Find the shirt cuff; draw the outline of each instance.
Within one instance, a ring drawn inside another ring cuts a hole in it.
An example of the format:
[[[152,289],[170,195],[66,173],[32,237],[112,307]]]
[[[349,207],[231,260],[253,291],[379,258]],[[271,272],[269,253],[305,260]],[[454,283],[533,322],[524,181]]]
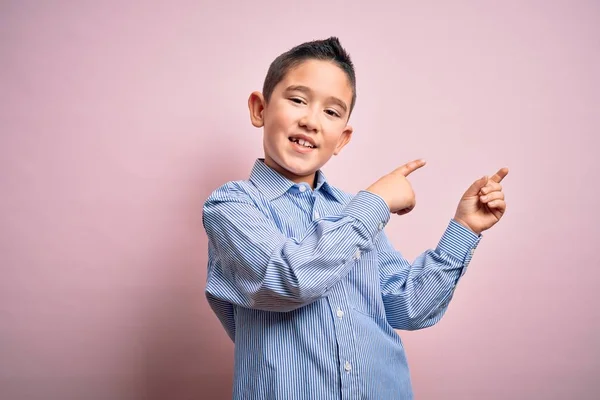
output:
[[[454,220],[451,220],[437,247],[438,250],[449,255],[458,260],[465,266],[467,266],[471,260],[476,249],[482,237]]]
[[[370,237],[373,238],[386,226],[390,218],[390,210],[386,202],[380,196],[365,190],[362,190],[349,202],[342,213],[342,215],[347,215],[361,222],[365,227],[369,233]]]

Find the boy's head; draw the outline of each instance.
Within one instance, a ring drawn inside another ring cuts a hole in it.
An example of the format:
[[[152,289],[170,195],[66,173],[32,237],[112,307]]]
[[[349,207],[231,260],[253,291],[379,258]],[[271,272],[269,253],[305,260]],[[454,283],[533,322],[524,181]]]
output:
[[[305,61],[310,60],[315,60],[328,61],[338,66],[346,75],[352,91],[352,97],[348,117],[354,106],[356,99],[356,80],[354,67],[349,55],[341,45],[339,39],[334,37],[324,40],[318,40],[301,44],[282,54],[275,59],[271,64],[267,73],[263,86],[262,94],[267,102],[269,101],[276,85],[283,80],[288,72]]]
[[[356,100],[356,82],[353,64],[337,38],[332,38],[304,43],[282,54],[273,61],[267,73],[262,92],[252,92],[248,101],[252,124],[257,127],[264,127],[264,139],[265,163],[285,176],[296,182],[303,181],[313,185],[315,172],[323,166],[334,154],[338,154],[349,141],[353,130],[347,123]]]

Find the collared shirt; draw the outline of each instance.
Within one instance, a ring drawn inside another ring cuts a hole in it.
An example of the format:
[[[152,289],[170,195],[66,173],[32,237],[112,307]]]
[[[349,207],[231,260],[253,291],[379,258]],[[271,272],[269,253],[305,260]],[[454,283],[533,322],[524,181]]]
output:
[[[314,191],[305,183],[296,184],[277,173],[258,159],[248,180],[229,182],[213,192],[204,205],[203,221],[209,240],[209,255],[206,294],[210,306],[235,344],[234,361],[234,399],[255,400],[348,400],[353,399],[392,400],[413,398],[410,376],[403,344],[395,329],[414,330],[432,326],[443,316],[459,279],[463,274],[481,237],[452,220],[435,249],[425,251],[411,264],[388,241],[383,229],[390,218],[389,208],[381,197],[367,191],[361,191],[353,196],[330,185],[321,171],[317,172],[317,183]]]

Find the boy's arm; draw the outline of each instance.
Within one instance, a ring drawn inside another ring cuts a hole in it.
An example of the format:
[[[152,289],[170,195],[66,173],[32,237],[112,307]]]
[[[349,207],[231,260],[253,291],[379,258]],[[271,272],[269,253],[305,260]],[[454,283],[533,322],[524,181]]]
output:
[[[393,328],[411,330],[424,328],[432,325],[439,321],[445,312],[454,292],[458,280],[464,273],[481,238],[481,232],[494,226],[502,217],[507,207],[500,182],[508,175],[508,168],[502,168],[490,178],[486,176],[473,182],[460,199],[454,219],[450,223],[435,250],[429,250],[420,255],[411,266],[392,246],[383,233],[378,248],[382,296],[388,321]]]
[[[320,219],[311,224],[302,238],[288,238],[281,233],[273,221],[265,216],[256,206],[247,194],[234,184],[228,184],[215,192],[206,202],[203,211],[203,221],[212,251],[206,289],[207,298],[215,304],[226,302],[249,308],[272,311],[289,311],[306,305],[326,295],[331,287],[348,274],[362,252],[371,250],[374,246],[373,239],[384,227],[390,216],[388,206],[380,197],[362,190],[353,198],[339,215]]]
[[[223,326],[231,340],[235,342],[236,325],[235,324],[235,310],[232,304],[228,301],[207,295],[208,302],[211,308],[220,321],[222,326]],[[219,270],[219,266],[215,265],[214,248],[209,241],[208,246],[209,261],[207,282],[211,282],[217,280],[212,274]]]
[[[452,297],[459,278],[464,274],[481,237],[456,222],[452,219],[435,250],[431,249],[421,254],[411,265],[392,245],[383,232],[377,244],[378,251],[380,282],[383,301],[388,322],[395,329],[413,330],[426,328],[435,324],[442,318]]]

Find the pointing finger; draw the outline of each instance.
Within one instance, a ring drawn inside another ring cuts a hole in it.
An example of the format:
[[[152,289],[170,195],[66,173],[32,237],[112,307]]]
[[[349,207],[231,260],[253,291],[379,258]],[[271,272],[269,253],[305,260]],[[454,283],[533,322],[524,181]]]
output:
[[[425,160],[421,159],[418,159],[405,164],[393,171],[395,173],[399,173],[405,176],[406,177],[407,176],[416,170],[422,167],[426,164]]]
[[[504,167],[506,168],[501,168],[497,173],[493,175],[490,179],[498,183],[500,183],[507,175],[509,171],[508,168]]]

